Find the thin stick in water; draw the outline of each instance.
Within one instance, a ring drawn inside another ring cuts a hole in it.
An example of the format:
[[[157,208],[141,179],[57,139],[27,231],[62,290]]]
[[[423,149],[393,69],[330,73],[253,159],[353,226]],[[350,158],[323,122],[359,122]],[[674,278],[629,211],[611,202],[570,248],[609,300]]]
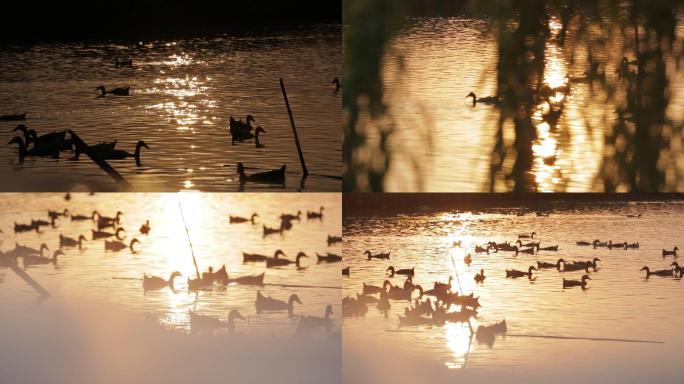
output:
[[[184,226],[185,228],[191,251],[191,253],[197,276],[197,279],[201,279],[201,277],[197,263],[194,253],[194,250],[191,241],[188,228],[185,221],[182,209],[181,203],[179,201],[179,208]]]
[[[280,78],[280,83],[282,94],[283,94],[287,110],[293,131],[296,145],[299,157],[303,171],[304,176],[308,176],[308,171],[304,159],[303,154],[299,140],[291,109],[289,103],[283,80],[284,79]]]

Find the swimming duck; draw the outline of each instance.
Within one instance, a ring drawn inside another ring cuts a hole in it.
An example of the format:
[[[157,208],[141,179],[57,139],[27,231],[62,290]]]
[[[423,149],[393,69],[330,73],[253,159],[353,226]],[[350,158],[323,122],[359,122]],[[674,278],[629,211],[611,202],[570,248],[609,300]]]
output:
[[[316,252],[317,258],[319,263],[322,262],[326,262],[330,263],[335,262],[340,262],[342,261],[342,257],[336,254],[331,253],[329,252],[325,255],[321,255]]]
[[[70,216],[71,221],[81,221],[90,220],[94,221],[97,214],[97,211],[93,211],[93,213],[89,216],[84,215],[74,214]]]
[[[117,57],[114,62],[116,68],[123,67],[127,67],[131,68],[133,64],[133,60],[131,58],[125,59],[120,59]]]
[[[67,130],[54,131],[38,136],[37,132],[33,129],[30,129],[23,124],[18,124],[11,132],[19,131],[23,133],[26,146],[27,148],[32,142],[35,147],[56,147],[61,150],[66,150],[72,148],[70,140],[66,139]]]
[[[487,326],[481,325],[478,327],[475,335],[476,339],[479,343],[484,343],[491,347],[493,346],[496,335],[504,334],[508,331],[505,318],[503,321],[492,324]]]
[[[229,125],[229,131],[231,135],[233,145],[237,141],[242,141],[253,138],[252,132],[253,128],[251,125],[251,122],[256,122],[252,115],[246,115],[246,123],[244,123],[238,119],[239,120],[234,119],[233,116],[230,116]]]
[[[105,250],[108,250],[116,252],[120,251],[126,248],[130,248],[131,252],[133,253],[137,253],[134,248],[135,243],[139,243],[140,241],[134,238],[133,238],[128,246],[124,243],[120,241],[116,240],[108,241],[110,240],[105,240]]]
[[[485,253],[489,254],[489,247],[482,247],[478,245],[476,245],[475,248],[475,252],[478,253]]]
[[[254,138],[255,142],[255,148],[263,148],[266,146],[260,142],[259,137],[260,133],[266,133],[266,132],[262,127],[258,126],[257,127],[255,130]]]
[[[536,271],[537,269],[536,267],[532,266],[528,267],[528,272],[525,272],[517,270],[506,270],[506,277],[509,278],[517,278],[526,276],[527,277],[531,279],[532,277],[532,270]]]
[[[261,291],[257,291],[257,298],[255,302],[255,306],[258,313],[269,311],[278,311],[287,310],[290,317],[292,316],[293,312],[293,307],[295,302],[301,304],[302,303],[297,294],[291,294],[287,302],[281,300],[275,299],[270,296],[267,297],[262,295]]]
[[[335,86],[335,91],[333,91],[337,94],[342,87],[342,85],[339,80],[338,77],[335,77],[332,82]]]
[[[472,258],[470,254],[467,254],[464,258],[464,263],[469,267],[472,262]]]
[[[438,282],[434,282],[434,288],[437,289],[445,290],[450,290],[452,286],[453,276],[449,276],[448,281],[447,283]]]
[[[223,280],[225,284],[229,284],[250,285],[263,285],[263,281],[265,276],[265,271],[260,274],[254,275],[247,275],[236,277],[231,277],[227,276],[225,280]]]
[[[33,254],[29,255],[24,255],[22,258],[24,268],[28,268],[29,266],[36,265],[42,265],[51,263],[56,264],[58,256],[66,254],[60,250],[56,250],[51,257],[43,257],[43,255],[37,256]]]
[[[364,317],[368,310],[367,304],[351,297],[347,296],[342,299],[342,317]]]
[[[311,220],[312,219],[322,219],[324,207],[322,206],[319,208],[319,212],[311,211],[307,211],[307,219]]]
[[[517,239],[528,238],[534,239],[536,235],[536,232],[531,232],[533,233],[522,233],[517,235],[518,237],[519,238]]]
[[[266,225],[263,225],[263,237],[274,234],[282,234],[283,232],[283,226],[281,225],[280,227],[276,228],[267,227]]]
[[[291,264],[296,264],[296,268],[300,268],[300,262],[301,258],[309,258],[304,252],[299,252],[296,257],[296,260],[294,261],[288,259],[273,257],[275,258],[266,258],[266,267],[271,268],[281,266],[285,266]]]
[[[625,249],[639,249],[639,242],[633,243],[629,243],[625,242],[624,245]]]
[[[384,286],[382,287],[377,286],[369,284],[363,282],[363,287],[362,294],[365,295],[376,294],[384,291]]]
[[[285,184],[285,175],[286,167],[285,163],[280,169],[278,169],[262,172],[255,173],[248,175],[245,173],[245,169],[243,163],[239,162],[237,166],[237,172],[239,175],[239,180],[240,184],[244,184],[248,182],[262,183]]]
[[[212,334],[215,330],[227,328],[230,334],[234,333],[235,326],[235,319],[246,320],[246,318],[241,315],[237,309],[229,310],[227,322],[197,313],[191,310],[189,311],[191,332],[193,334],[205,332]]]
[[[591,280],[591,278],[587,275],[583,275],[581,279],[581,281],[577,280],[569,280],[563,279],[563,280],[562,284],[564,289],[579,286],[583,289],[585,289],[587,284],[587,280]]]
[[[288,214],[281,214],[279,218],[283,221],[292,221],[294,220],[301,221],[301,211],[298,211],[296,215]]]
[[[334,245],[334,244],[343,242],[342,241],[342,236],[334,236],[328,235],[327,240],[328,247],[329,246]]]
[[[595,271],[597,268],[597,262],[602,260],[596,256],[593,260],[587,261],[581,262],[583,261],[578,261],[571,264],[573,264],[579,266],[585,266],[589,268],[593,268]]]
[[[110,151],[104,151],[99,154],[100,158],[104,160],[122,160],[131,157],[135,159],[137,166],[141,166],[141,150],[143,147],[149,150],[149,146],[143,141],[141,140],[136,143],[135,151],[132,153],[119,149],[114,149]]]
[[[141,234],[146,235],[148,235],[151,229],[150,225],[149,220],[145,220],[147,221],[142,225],[141,226],[139,230]]]
[[[301,335],[306,334],[311,331],[318,328],[324,328],[328,330],[332,327],[332,321],[331,316],[333,313],[332,305],[328,304],[325,309],[324,317],[314,316],[303,316],[300,320],[297,329],[296,334]]]
[[[669,256],[673,256],[677,257],[678,255],[678,250],[679,250],[677,246],[676,245],[672,251],[670,251],[663,249],[662,252],[662,256],[664,257]]]
[[[461,295],[457,292],[448,292],[443,295],[438,297],[438,299],[445,303],[448,307],[452,305],[458,305],[463,307],[478,308],[482,305],[479,302],[479,297],[474,297],[473,293],[466,295]]]
[[[201,279],[206,283],[211,283],[215,281],[225,282],[228,280],[228,276],[225,264],[215,272],[211,266],[210,266],[207,271],[202,273]]]
[[[174,271],[170,276],[168,280],[164,280],[163,278],[155,276],[144,274],[143,277],[143,288],[145,291],[163,289],[161,288],[170,287],[173,291],[174,287],[174,278],[182,276],[180,272]]]
[[[268,258],[268,256],[254,253],[247,253],[243,252],[243,262],[255,262],[266,261]],[[286,256],[284,252],[280,249],[277,249],[274,253],[273,259],[274,258],[278,258],[279,255]]]
[[[107,94],[110,94],[118,96],[129,96],[130,92],[130,87],[121,87],[112,89],[108,91],[107,91],[103,85],[99,86],[94,89],[97,90],[101,91],[101,97],[103,97]]]
[[[64,217],[69,215],[69,210],[67,209],[62,210],[64,211],[54,211],[50,209],[48,209],[48,217],[51,219],[57,219],[61,217]]]
[[[555,268],[559,270],[559,272],[561,268],[561,264],[564,264],[565,262],[563,258],[559,258],[556,264],[541,261],[537,261],[537,268],[540,269],[544,269]]]
[[[648,266],[644,266],[640,271],[646,271],[646,276],[647,280],[651,275],[657,276],[666,277],[674,276],[674,270],[672,269],[666,269],[660,270],[650,271],[650,268]]]
[[[31,225],[37,228],[38,232],[39,231],[41,226],[46,226],[51,225],[52,227],[56,227],[55,219],[52,219],[51,222],[39,219],[40,220],[31,220]]]
[[[350,267],[347,267],[342,269],[342,276],[350,276]]]
[[[118,140],[114,140],[113,142],[103,142],[87,146],[87,149],[90,155],[94,155],[100,157],[115,150],[116,145],[118,142]],[[74,151],[74,160],[80,160],[80,154],[84,153],[85,149],[81,146],[76,145]]]
[[[364,252],[364,255],[367,255],[369,261],[374,258],[377,259],[390,259],[390,252],[384,253],[380,253],[373,255],[372,254],[370,250],[368,250]]]
[[[20,224],[15,222],[14,225],[14,232],[17,233],[21,233],[25,232],[34,231],[34,229],[37,233],[39,230],[38,225],[37,227],[33,221],[31,224]]]
[[[85,236],[81,235],[78,238],[78,240],[60,234],[59,237],[59,249],[63,248],[72,247],[78,246],[79,250],[82,250],[82,242],[86,240]]]
[[[678,278],[682,278],[684,273],[684,267],[680,267],[677,261],[674,262],[671,265],[673,268],[674,266],[673,270],[678,276]]]
[[[589,269],[590,265],[585,264],[585,262],[579,262],[575,263],[564,263],[563,269],[562,272],[570,272],[583,270],[587,273],[589,273]]]
[[[109,217],[100,215],[96,210],[95,213],[97,213],[98,221],[99,222],[106,223],[119,224],[123,213],[121,211],[117,211],[115,217]]]
[[[21,257],[29,255],[39,255],[44,258],[44,251],[49,251],[48,246],[44,243],[42,243],[39,249],[37,249],[16,243],[15,244],[15,248],[5,253],[5,257],[14,258]]]
[[[60,151],[58,146],[54,146],[34,147],[29,150],[24,142],[21,137],[16,136],[8,142],[8,145],[14,144],[18,144],[18,152],[20,161],[23,162],[23,159],[28,156],[46,157],[59,158]]]
[[[524,248],[520,249],[516,246],[513,247],[513,251],[514,251],[516,256],[520,253],[533,255],[535,250],[535,247],[528,248]]]
[[[414,271],[415,267],[408,269],[409,268],[396,270],[393,266],[389,266],[385,272],[389,271],[390,272],[390,276],[388,277],[394,277],[396,273],[396,275],[410,276],[414,276]]]
[[[612,241],[604,242],[599,242],[601,241],[597,239],[593,241],[592,244],[594,248],[595,249],[599,247],[605,247],[612,248]]]
[[[258,215],[257,213],[253,213],[250,219],[238,216],[229,216],[229,223],[242,223],[250,221],[253,226],[255,223],[255,218],[259,216]]]
[[[579,246],[589,246],[593,244],[585,241],[576,241],[576,245]]]
[[[419,285],[411,285],[406,288],[403,288],[398,286],[394,286],[386,279],[382,287],[387,290],[388,298],[394,300],[411,300],[411,295],[413,290],[419,290],[420,294],[419,296],[423,296],[424,293],[422,287]]]
[[[484,271],[485,270],[481,269],[480,273],[476,274],[474,278],[476,284],[482,283],[486,278],[485,274],[484,276]]]
[[[491,96],[484,97],[478,98],[474,92],[470,92],[465,98],[472,97],[472,103],[474,107],[478,103],[489,105],[495,105],[500,103],[499,99],[497,97]]]
[[[25,120],[26,118],[27,113],[25,112],[22,114],[14,114],[0,115],[0,121],[14,121]]]
[[[121,227],[117,229],[115,233],[112,233],[103,231],[99,231],[91,230],[92,236],[92,240],[97,240],[114,236],[119,240],[123,240],[126,236],[120,236],[121,231],[122,232],[126,232],[124,228]]]
[[[629,214],[625,216],[628,218],[641,218],[642,215],[640,214]]]
[[[558,251],[558,245],[552,246],[540,247],[539,243],[537,243],[537,251]]]

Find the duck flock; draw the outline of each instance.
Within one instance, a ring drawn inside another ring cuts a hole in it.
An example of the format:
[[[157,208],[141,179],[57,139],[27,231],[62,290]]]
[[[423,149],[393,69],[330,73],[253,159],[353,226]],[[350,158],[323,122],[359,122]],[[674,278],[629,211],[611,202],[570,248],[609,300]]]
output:
[[[58,159],[63,151],[73,153],[71,160],[80,160],[80,154],[84,153],[101,160],[120,160],[131,158],[135,160],[138,167],[142,166],[141,156],[142,148],[151,149],[143,140],[138,141],[133,151],[127,151],[116,147],[118,141],[114,140],[88,145],[79,140],[74,140],[72,130],[55,131],[39,134],[33,129],[22,123],[16,126],[12,131],[18,133],[6,144],[17,145],[18,164],[22,164],[27,157],[47,157]],[[251,122],[257,122],[253,115],[247,114],[244,122],[231,116],[228,123],[228,130],[231,136],[231,144],[254,140],[255,148],[262,149],[266,146],[260,140],[260,134],[265,134],[266,130],[260,126],[253,127]],[[240,186],[249,182],[266,184],[285,185],[286,164],[279,168],[266,171],[247,174],[243,162],[238,162],[237,167],[237,173]],[[130,96],[130,87],[119,87],[107,90],[104,86],[100,85],[94,89],[99,92],[99,97],[104,98],[109,95],[117,97],[125,97]],[[28,113],[0,115],[0,121],[25,121]],[[115,68],[133,68],[133,59],[117,57],[114,61]],[[335,86],[334,93],[338,93],[342,86],[337,76],[331,83]]]
[[[471,318],[476,317],[481,303],[473,292],[467,293],[462,292],[461,283],[454,287],[454,279],[452,275],[446,282],[435,281],[429,289],[413,282],[417,273],[415,267],[405,267],[399,268],[391,265],[383,270],[378,270],[378,274],[382,273],[383,284],[379,285],[363,282],[359,292],[355,297],[347,296],[343,299],[343,317],[364,317],[368,311],[369,306],[374,306],[387,317],[393,302],[407,302],[403,315],[398,317],[399,326],[416,326],[420,325],[439,326],[449,323],[470,323]],[[586,290],[594,272],[599,269],[600,257],[594,257],[590,260],[567,260],[559,257],[556,261],[549,261],[547,257],[561,251],[558,245],[542,245],[535,232],[517,234],[515,240],[503,242],[490,241],[484,244],[474,245],[471,253],[467,253],[463,260],[468,266],[477,261],[478,254],[507,253],[516,256],[528,255],[536,258],[527,269],[522,270],[511,268],[498,272],[507,279],[525,278],[534,281],[538,272],[554,270],[559,274],[558,285],[563,289],[579,288]],[[603,249],[625,251],[639,249],[639,242],[620,241],[596,239],[592,241],[579,240],[575,242],[577,247],[590,247],[594,250]],[[477,340],[492,345],[496,335],[503,334],[507,331],[506,319],[500,322],[479,326],[475,334]],[[646,272],[645,279],[654,276],[681,279],[684,275],[684,268],[675,261],[660,268],[653,270],[646,265],[640,270]],[[367,262],[392,260],[390,251],[374,253],[368,249],[362,256]],[[488,272],[481,268],[472,278],[476,286],[485,282]],[[664,261],[667,257],[677,258],[679,250],[676,245],[672,250],[663,249],[661,255]],[[584,272],[580,279],[565,279],[566,272]],[[396,284],[391,283],[393,278],[403,278],[404,282]],[[461,241],[454,241],[452,247],[461,249]],[[343,273],[348,276],[352,273],[351,267],[346,267]],[[456,275],[457,278],[464,279],[469,277]]]
[[[153,235],[153,229],[149,220],[141,223],[134,238],[127,240],[127,234],[132,232],[126,230],[122,224],[123,211],[119,211],[109,217],[98,210],[94,210],[89,214],[65,210],[48,210],[46,217],[29,218],[24,222],[14,222],[14,233],[54,234],[56,249],[52,249],[44,242],[38,249],[16,242],[13,249],[0,251],[0,267],[27,268],[44,265],[57,265],[62,257],[68,257],[70,253],[88,248],[100,247],[106,253],[128,250],[133,254],[137,253],[136,244],[144,242],[146,237]],[[288,317],[299,320],[296,335],[308,337],[314,331],[322,329],[330,331],[333,324],[331,304],[322,309],[323,316],[294,314],[294,303],[302,304],[299,294],[293,294],[288,298],[277,298],[263,295],[260,288],[267,284],[264,282],[267,269],[294,267],[302,271],[308,268],[302,265],[302,259],[310,257],[301,250],[293,260],[280,249],[274,252],[272,256],[264,254],[242,252],[243,263],[264,263],[264,272],[255,275],[235,276],[228,273],[225,264],[215,270],[211,267],[201,274],[189,273],[187,279],[187,290],[193,292],[212,290],[216,287],[231,284],[255,286],[255,307],[257,313],[268,312],[288,312]],[[258,213],[254,213],[250,217],[228,216],[228,225],[248,225],[262,233],[264,237],[285,232],[292,229],[294,225],[302,221],[302,211],[295,214],[283,214],[278,217],[280,224],[277,228],[270,228],[265,225],[257,225]],[[217,319],[189,310],[191,332],[213,332],[218,329],[227,329],[232,332],[235,327],[235,320],[245,320],[244,316],[235,309],[229,309],[227,320]],[[144,273],[141,286],[144,292],[169,288],[177,293],[176,280],[184,274],[175,270],[168,279]],[[61,228],[74,221],[85,222],[92,222],[90,233],[82,234],[75,238],[59,233]],[[315,252],[317,263],[333,263],[342,261],[341,256],[331,252]],[[306,215],[307,220],[322,220],[325,207],[320,207],[318,211],[308,211]],[[341,242],[341,236],[328,235],[324,243],[331,247]]]

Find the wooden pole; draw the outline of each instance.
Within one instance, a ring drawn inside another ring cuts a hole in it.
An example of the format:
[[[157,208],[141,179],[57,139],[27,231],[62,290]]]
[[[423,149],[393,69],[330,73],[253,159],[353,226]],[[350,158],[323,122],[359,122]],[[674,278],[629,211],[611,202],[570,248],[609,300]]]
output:
[[[185,221],[183,213],[181,204],[179,202],[179,207],[182,218],[183,223],[186,230],[186,232],[188,239],[191,251],[191,253],[194,265],[196,269],[196,271],[197,279],[201,279],[201,276],[199,270],[194,253],[193,247],[191,241],[188,228]]]
[[[280,78],[280,84],[282,93],[284,97],[285,103],[291,124],[293,131],[296,145],[300,161],[303,171],[304,176],[308,176],[308,171],[304,159],[303,154],[299,140],[292,112],[289,103],[283,80],[284,79]]]
[[[91,160],[103,170],[118,183],[128,190],[132,189],[132,185],[125,180],[119,173],[104,160],[98,156],[91,152],[89,146],[72,130],[67,130],[70,134],[72,140],[76,146],[78,151],[85,153]]]
[[[31,277],[24,271],[20,269],[17,265],[11,262],[10,258],[4,255],[0,255],[0,263],[8,267],[22,279],[37,292],[43,297],[49,297],[50,295],[40,284]]]

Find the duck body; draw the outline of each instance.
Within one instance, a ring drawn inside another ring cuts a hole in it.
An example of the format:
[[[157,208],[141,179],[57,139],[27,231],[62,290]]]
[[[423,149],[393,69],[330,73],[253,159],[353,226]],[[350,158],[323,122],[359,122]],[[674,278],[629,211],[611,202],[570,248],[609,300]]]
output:
[[[386,271],[390,272],[390,277],[394,277],[396,273],[396,275],[406,276],[410,276],[411,277],[415,275],[415,267],[408,269],[410,268],[398,269],[400,270],[395,270],[393,266],[389,266]]]
[[[120,87],[107,90],[103,85],[96,87],[95,90],[99,90],[101,93],[101,97],[103,97],[107,95],[108,94],[119,96],[129,96],[130,94],[130,87]]]
[[[249,219],[244,217],[236,216],[229,216],[229,223],[234,224],[238,223],[251,222],[251,224],[255,224],[255,218],[259,216],[258,215],[257,213],[253,213]]]
[[[327,254],[323,255],[316,253],[318,261],[319,262],[326,262],[331,263],[336,262],[340,262],[342,261],[342,257],[336,254],[335,254],[328,252]]]
[[[22,114],[14,114],[0,115],[0,121],[16,121],[25,120],[26,118],[27,113],[25,112]]]
[[[672,251],[671,251],[663,249],[662,252],[662,256],[664,257],[669,256],[673,256],[677,257],[678,256],[678,252],[679,250],[677,246],[676,245]]]
[[[343,242],[342,241],[342,237],[340,236],[334,236],[328,235],[327,240],[328,247],[329,246],[331,246],[335,244]]]
[[[563,279],[562,284],[564,289],[567,288],[578,287],[582,287],[580,288],[585,289],[587,284],[587,280],[591,280],[591,278],[587,275],[583,275],[581,279],[582,280],[569,280]]]
[[[473,106],[477,106],[477,103],[489,105],[496,105],[500,104],[500,101],[498,97],[490,96],[482,97],[478,98],[474,92],[470,92],[465,98],[472,97],[472,102]]]
[[[302,303],[297,294],[291,294],[287,302],[277,299],[273,298],[270,296],[264,296],[259,290],[257,293],[257,298],[255,302],[255,306],[258,313],[270,311],[279,311],[288,310],[289,314],[291,315],[293,311],[293,307],[295,302],[301,304]]]
[[[377,259],[385,259],[389,260],[390,258],[390,252],[385,253],[381,253],[383,252],[374,255],[371,253],[372,252],[368,250],[364,252],[364,255],[367,255],[367,257],[369,261],[374,258]]]
[[[82,242],[86,240],[85,236],[81,235],[80,235],[78,239],[74,239],[60,234],[59,237],[59,248],[67,248],[74,247],[78,246],[79,249],[82,249]]]
[[[260,254],[252,253],[247,253],[243,252],[243,262],[257,262],[266,261],[268,258],[268,256]],[[280,256],[286,256],[285,253],[281,250],[279,249],[274,252],[274,254],[273,258],[277,258]]]
[[[121,241],[117,240],[111,240],[113,241],[105,240],[105,250],[113,251],[114,252],[118,252],[124,249],[129,248],[131,248],[130,249],[132,253],[136,253],[134,249],[134,247],[135,243],[139,242],[136,238],[132,239],[129,245],[126,244]]]
[[[143,277],[143,288],[145,291],[152,290],[156,290],[161,289],[167,287],[171,287],[173,290],[173,283],[176,276],[181,276],[180,272],[176,271],[170,275],[169,280],[164,280],[163,278],[155,276],[144,274]]]
[[[256,275],[249,275],[237,277],[228,277],[225,281],[226,284],[230,284],[233,283],[241,285],[263,285],[263,281],[265,276],[265,271],[260,274]]]
[[[234,330],[235,326],[234,319],[246,320],[237,310],[232,310],[229,312],[227,321],[224,321],[205,315],[190,310],[189,312],[191,333],[195,334],[200,333],[205,333],[213,334],[214,331],[223,329],[227,329],[231,334]]]
[[[324,208],[325,207],[321,206],[318,212],[312,211],[307,211],[307,219],[311,220],[314,219],[319,219],[319,220],[323,218],[323,212]]]
[[[646,278],[648,279],[651,275],[655,276],[664,277],[673,277],[674,275],[674,269],[667,269],[651,271],[649,267],[645,266],[640,270],[642,271],[646,271]]]
[[[123,240],[123,237],[119,237],[121,232],[125,232],[124,228],[118,228],[115,233],[112,233],[104,231],[99,231],[91,230],[92,236],[92,240],[96,240],[108,238],[114,236],[119,240]]]
[[[537,261],[537,269],[546,269],[555,268],[559,270],[560,271],[561,270],[561,266],[565,263],[564,259],[560,258],[556,263],[550,263],[541,261]]]
[[[59,158],[60,152],[60,148],[57,146],[41,146],[37,147],[35,146],[30,149],[27,149],[27,144],[23,141],[21,137],[16,136],[8,142],[8,145],[14,144],[18,144],[18,153],[20,161],[29,156],[42,157],[50,157],[55,159]]]
[[[280,169],[278,169],[262,172],[255,173],[248,175],[246,174],[243,163],[238,163],[237,172],[239,174],[239,178],[240,184],[244,184],[248,182],[259,183],[285,184],[285,175],[286,167],[285,163]]]
[[[530,266],[527,272],[516,270],[515,269],[511,270],[506,270],[506,277],[509,278],[514,278],[527,277],[531,279],[532,275],[532,271],[537,271],[536,267],[532,266]]]
[[[576,241],[576,245],[579,246],[588,246],[593,245],[589,242],[583,241]]]
[[[484,281],[486,278],[485,274],[484,276],[484,271],[485,270],[481,269],[480,273],[476,274],[474,278],[475,282],[478,284],[484,282]]]
[[[150,224],[148,219],[143,225],[142,224],[139,230],[142,235],[148,235],[151,229]]]
[[[320,328],[330,329],[332,325],[332,320],[331,316],[333,313],[332,305],[327,304],[325,310],[324,317],[316,316],[305,316],[300,319],[297,330],[297,333],[301,334],[303,333],[307,333],[315,329]]]
[[[266,258],[266,268],[270,268],[282,266],[286,266],[291,264],[295,264],[299,269],[300,263],[301,258],[308,257],[305,253],[299,252],[296,257],[295,261],[287,259],[274,257],[275,258]]]
[[[34,265],[56,264],[58,256],[66,254],[60,250],[55,250],[52,257],[45,257],[41,254],[39,255],[31,254],[27,254],[22,257],[23,264],[24,268],[27,268]]]
[[[118,149],[114,149],[107,151],[100,151],[98,154],[101,159],[106,160],[122,160],[131,157],[135,159],[138,166],[141,166],[141,149],[144,148],[149,149],[149,146],[143,141],[141,140],[136,143],[135,152],[131,153],[125,150]]]

